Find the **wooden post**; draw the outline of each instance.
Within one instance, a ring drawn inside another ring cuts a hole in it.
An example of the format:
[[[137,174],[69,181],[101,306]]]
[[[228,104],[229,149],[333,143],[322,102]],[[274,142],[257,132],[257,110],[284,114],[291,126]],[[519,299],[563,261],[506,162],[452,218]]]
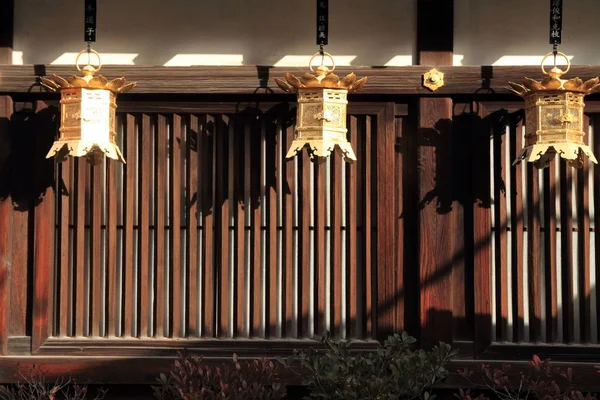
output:
[[[3,0],[0,4],[0,64],[12,64],[13,41],[14,35],[14,0]]]
[[[438,176],[443,168],[451,168],[451,159],[442,159],[443,154],[451,155],[450,149],[441,147],[450,145],[452,110],[452,102],[450,98],[427,97],[419,99],[418,140],[419,199],[421,206],[419,225],[420,251],[419,261],[420,281],[420,312],[421,344],[426,348],[439,341],[451,342],[453,337],[453,295],[459,292],[453,286],[453,277],[454,269],[460,262],[455,256],[454,243],[462,240],[461,227],[456,222],[457,204],[452,204],[451,210],[439,210],[437,206],[440,196],[446,195],[445,191],[451,188],[452,183],[442,181],[448,175]],[[417,8],[417,41],[418,61],[419,65],[450,66],[453,60],[453,0],[419,0]],[[430,195],[434,195],[430,202],[425,201]]]

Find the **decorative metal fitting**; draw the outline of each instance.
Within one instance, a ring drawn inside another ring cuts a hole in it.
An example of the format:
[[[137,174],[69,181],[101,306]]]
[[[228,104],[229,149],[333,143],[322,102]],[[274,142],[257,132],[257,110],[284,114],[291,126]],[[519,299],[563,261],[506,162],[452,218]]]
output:
[[[441,72],[434,68],[426,72],[423,76],[423,85],[432,91],[435,91],[443,86],[444,86],[444,73]]]
[[[356,157],[351,146],[346,137],[347,132],[346,121],[347,94],[360,89],[367,81],[367,77],[357,80],[355,74],[351,73],[341,79],[333,73],[335,66],[334,60],[330,54],[323,52],[314,54],[309,63],[310,70],[317,75],[306,73],[299,78],[289,73],[284,74],[285,81],[275,78],[276,82],[281,89],[289,93],[297,93],[298,105],[296,123],[296,136],[285,158],[293,158],[303,147],[308,146],[311,159],[318,162],[324,161],[334,149],[340,152],[347,162],[355,161]],[[322,56],[321,65],[314,70],[311,63],[318,55]],[[322,64],[326,55],[330,59],[333,65],[331,69]]]
[[[52,91],[60,90],[61,96],[61,118],[60,137],[53,145],[46,158],[55,156],[58,162],[65,161],[68,155],[79,157],[85,156],[89,163],[96,164],[101,162],[103,155],[126,163],[116,143],[115,117],[116,109],[116,95],[127,91],[134,87],[136,83],[126,83],[125,77],[117,78],[109,82],[106,78],[100,75],[94,76],[102,67],[99,54],[95,51],[90,49],[81,51],[76,58],[76,67],[84,76],[72,76],[65,79],[54,74],[49,78],[40,78],[42,85]],[[79,58],[85,53],[97,55],[98,61],[97,68],[90,63],[82,68],[79,65]]]
[[[538,168],[546,168],[557,153],[574,167],[579,168],[583,166],[583,155],[587,156],[592,162],[598,163],[589,146],[584,143],[585,133],[583,129],[584,96],[597,90],[600,86],[600,81],[597,77],[584,82],[578,77],[567,80],[560,78],[570,70],[570,63],[565,54],[558,52],[567,62],[567,68],[563,71],[555,65],[549,72],[545,70],[543,64],[546,59],[554,53],[550,53],[543,58],[541,68],[543,73],[548,76],[540,82],[529,78],[525,77],[521,84],[510,82],[510,90],[525,99],[525,116],[526,120],[525,145],[513,165],[520,163],[524,159],[533,163]]]

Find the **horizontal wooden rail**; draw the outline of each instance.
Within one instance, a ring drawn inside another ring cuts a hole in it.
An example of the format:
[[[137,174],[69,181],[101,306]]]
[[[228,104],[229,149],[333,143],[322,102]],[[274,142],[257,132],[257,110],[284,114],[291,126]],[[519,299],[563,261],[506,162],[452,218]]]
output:
[[[273,78],[283,76],[286,71],[299,76],[308,71],[308,68],[244,66],[206,66],[184,67],[140,66],[105,66],[101,73],[108,78],[124,76],[129,81],[136,81],[137,85],[131,93],[144,94],[283,94],[276,84]],[[538,66],[438,66],[437,69],[443,72],[445,85],[434,93],[438,95],[461,94],[508,94],[506,87],[509,81],[521,81],[524,76],[540,80],[543,76]],[[422,75],[432,67],[424,65],[399,67],[338,67],[335,72],[341,77],[353,71],[358,77],[367,76],[369,81],[359,93],[366,94],[414,94],[425,95],[433,93],[422,86]],[[36,88],[37,77],[54,74],[68,76],[78,73],[72,65],[0,65],[0,93],[9,93],[39,91],[42,87]],[[572,66],[569,77],[578,76],[584,80],[600,75],[600,66]]]

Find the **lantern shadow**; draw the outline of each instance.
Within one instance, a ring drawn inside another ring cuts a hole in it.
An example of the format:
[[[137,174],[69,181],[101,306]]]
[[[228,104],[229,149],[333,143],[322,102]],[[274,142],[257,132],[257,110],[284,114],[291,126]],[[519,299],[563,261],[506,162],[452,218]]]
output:
[[[45,158],[55,138],[59,113],[57,107],[51,106],[35,111],[35,104],[27,103],[20,110],[15,109],[10,118],[0,118],[0,145],[3,149],[0,155],[0,200],[11,199],[14,209],[18,211],[26,211],[41,202],[47,190],[55,185],[54,166],[54,160]]]
[[[264,106],[256,102],[239,102],[235,114],[222,114],[209,118],[199,124],[197,131],[192,129],[188,132],[186,142],[188,154],[195,153],[199,155],[198,176],[198,191],[189,194],[187,205],[191,208],[197,203],[196,215],[212,215],[215,209],[220,210],[227,199],[241,205],[243,209],[257,209],[261,207],[266,192],[282,190],[284,194],[292,192],[288,184],[284,179],[280,189],[277,185],[277,174],[280,164],[285,166],[285,160],[279,160],[287,149],[279,149],[285,143],[278,143],[279,139],[294,122],[295,116],[295,109],[285,102]]]
[[[433,128],[419,128],[420,147],[435,147],[435,186],[425,194],[418,204],[421,209],[436,200],[436,213],[446,214],[451,212],[455,204],[465,207],[470,207],[474,204],[486,208],[490,208],[492,200],[490,193],[490,157],[493,140],[498,140],[505,132],[509,114],[506,110],[500,110],[482,117],[477,104],[466,104],[459,114],[454,115],[452,120],[446,119],[439,120]],[[505,186],[503,182],[496,182],[501,187]]]

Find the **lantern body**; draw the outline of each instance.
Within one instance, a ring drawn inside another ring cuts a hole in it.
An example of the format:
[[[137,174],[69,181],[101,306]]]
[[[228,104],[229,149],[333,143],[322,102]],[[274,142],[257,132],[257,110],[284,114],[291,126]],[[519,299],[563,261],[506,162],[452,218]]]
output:
[[[540,81],[525,77],[521,84],[509,82],[511,91],[525,99],[526,132],[524,138],[526,144],[512,165],[519,164],[522,159],[532,163],[538,168],[546,168],[557,153],[574,167],[579,168],[583,166],[583,155],[587,156],[592,162],[598,163],[589,146],[584,143],[585,133],[583,129],[584,109],[584,96],[595,91],[600,87],[599,78],[594,78],[584,82],[578,78],[564,79],[560,77],[569,70],[570,64],[567,56],[559,52],[567,61],[568,65],[567,69],[563,71],[555,65],[550,71],[546,71],[543,66],[545,59],[553,55],[551,52],[542,59],[542,71],[547,77]]]
[[[525,147],[521,153],[521,157],[534,162],[537,168],[545,168],[558,152],[561,157],[571,162],[578,160],[580,150],[594,162],[597,162],[590,148],[583,141],[585,134],[583,127],[584,94],[562,90],[555,91],[539,91],[528,94],[525,98],[526,126],[525,141]]]
[[[311,157],[326,158],[334,149],[338,151],[348,160],[356,160],[354,153],[346,138],[347,130],[346,126],[347,90],[320,88],[300,88],[297,95],[298,101],[296,127],[296,136],[286,156],[288,159],[301,151],[304,146],[308,146]]]
[[[111,90],[80,88],[67,88],[61,90],[61,120],[60,137],[53,145],[46,157],[57,155],[58,160],[62,161],[68,155],[79,157],[86,156],[91,163],[98,163],[103,153],[110,158],[125,162],[123,157],[116,143],[116,134],[115,130],[116,96]]]

